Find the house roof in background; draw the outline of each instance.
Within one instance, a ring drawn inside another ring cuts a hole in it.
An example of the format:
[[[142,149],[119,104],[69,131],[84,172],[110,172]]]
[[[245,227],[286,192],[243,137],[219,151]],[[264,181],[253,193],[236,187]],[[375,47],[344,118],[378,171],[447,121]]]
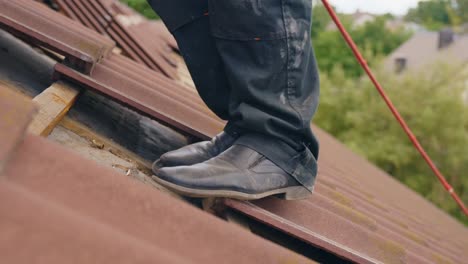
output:
[[[388,56],[385,62],[385,67],[390,70],[394,70],[395,66],[395,60],[402,58],[406,59],[406,68],[410,70],[422,70],[424,66],[436,63],[448,63],[452,64],[461,63],[468,63],[468,35],[455,35],[454,42],[445,48],[439,49],[439,32],[416,32],[414,36]]]
[[[118,238],[125,234],[131,236],[121,244],[109,239],[99,252],[94,250],[100,240],[93,241],[93,236],[79,236],[75,244],[63,245],[63,254],[74,254],[69,248],[85,245],[96,259],[114,254],[112,247],[120,248],[127,245],[131,249],[128,256],[121,252],[121,258],[141,256],[144,261],[148,254],[138,243],[142,241],[153,247],[161,259],[181,261],[210,262],[210,256],[219,261],[222,252],[229,262],[234,252],[247,260],[270,263],[283,257],[304,260],[291,253],[244,232],[238,230],[215,218],[148,188],[95,165],[40,138],[27,136],[22,144],[16,148],[16,154],[9,164],[7,179],[0,185],[6,192],[0,212],[12,213],[9,219],[26,220],[20,229],[24,236],[13,236],[15,243],[27,238],[28,232],[43,232],[34,228],[39,223],[49,231],[39,234],[58,245],[71,235],[68,230],[44,222],[45,216],[39,212],[47,212],[73,227],[89,230],[97,230],[98,234]],[[468,257],[468,229],[393,178],[354,153],[324,131],[313,127],[321,142],[322,152],[319,163],[320,169],[315,194],[308,200],[286,202],[272,197],[251,203],[225,199],[224,204],[228,210],[234,210],[255,221],[268,225],[311,246],[323,249],[347,260],[366,263],[463,263]],[[60,61],[55,67],[56,77],[71,80],[81,87],[98,91],[112,100],[118,101],[170,126],[200,139],[212,137],[222,129],[224,123],[213,115],[197,96],[195,90],[186,87],[145,64],[111,52],[96,63],[92,73],[79,73]],[[19,253],[33,254],[41,250],[53,257],[60,253],[35,239]],[[67,31],[69,19],[61,15],[61,25]],[[1,219],[5,230],[12,230],[11,222]],[[150,41],[167,43],[162,35]],[[135,37],[135,42],[143,43],[150,40]],[[53,10],[42,11],[45,17],[53,14]],[[208,243],[198,243],[204,233]],[[15,211],[14,199],[21,201]],[[38,212],[38,218],[31,218],[32,212]],[[101,4],[109,4],[114,0],[105,0]],[[260,255],[265,256],[265,261],[258,260]],[[31,154],[42,150],[43,155]],[[285,263],[294,262],[286,258]],[[23,34],[28,32],[15,29]],[[24,8],[19,4],[14,8]],[[30,44],[38,44],[27,39]],[[5,17],[1,10],[0,17]],[[8,1],[0,0],[0,4]]]

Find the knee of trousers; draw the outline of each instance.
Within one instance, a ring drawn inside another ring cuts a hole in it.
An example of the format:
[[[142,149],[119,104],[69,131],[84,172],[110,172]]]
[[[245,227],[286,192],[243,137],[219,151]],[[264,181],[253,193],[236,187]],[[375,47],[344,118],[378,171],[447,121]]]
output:
[[[172,32],[184,25],[189,23],[207,14],[208,10],[208,0],[196,0],[198,1],[190,0],[147,0],[150,5],[153,9],[161,18],[169,30]]]

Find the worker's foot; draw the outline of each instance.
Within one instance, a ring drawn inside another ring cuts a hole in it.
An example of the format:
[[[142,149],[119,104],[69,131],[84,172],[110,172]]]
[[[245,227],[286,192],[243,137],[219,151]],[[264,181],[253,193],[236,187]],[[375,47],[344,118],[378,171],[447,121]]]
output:
[[[273,163],[264,156],[249,148],[241,145],[234,145],[217,156],[204,162],[189,166],[167,167],[157,170],[153,179],[160,184],[182,195],[193,197],[220,197],[233,198],[243,200],[253,200],[273,195],[277,195],[284,199],[290,200],[303,199],[309,196],[312,193],[304,187],[291,176]]]
[[[212,158],[216,156],[230,147],[238,137],[237,135],[231,135],[227,133],[223,132],[216,136],[210,141],[206,141],[200,142],[186,146],[176,150],[168,152],[162,155],[158,160],[153,163],[153,172],[155,172],[160,168],[167,167],[182,166],[186,166],[195,164],[203,162]]]

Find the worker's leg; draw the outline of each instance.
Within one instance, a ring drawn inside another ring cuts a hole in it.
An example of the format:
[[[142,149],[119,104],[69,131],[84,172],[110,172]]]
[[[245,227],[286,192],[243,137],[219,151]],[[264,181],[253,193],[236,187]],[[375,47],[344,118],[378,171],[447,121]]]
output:
[[[206,162],[191,166],[166,168],[159,171],[157,180],[168,187],[185,194],[196,196],[227,196],[244,199],[254,199],[277,193],[285,193],[288,198],[300,198],[304,196],[304,189],[312,191],[317,171],[318,144],[310,128],[310,121],[317,108],[319,93],[319,81],[310,36],[311,0],[209,0],[209,8],[211,27],[217,49],[222,59],[231,90],[229,100],[229,122],[226,130],[239,132],[241,136],[233,146],[218,156]]]
[[[232,90],[230,100],[230,113],[232,117],[227,128],[253,131],[279,139],[298,151],[302,149],[305,144],[310,145],[314,156],[318,155],[317,142],[310,129],[311,119],[318,105],[319,91],[319,83],[316,64],[311,43],[310,31],[311,25],[311,0],[209,0],[212,32],[215,38],[218,50],[222,58]]]
[[[279,140],[281,144],[277,144],[272,148],[270,144],[248,137],[241,141],[279,164],[287,161],[289,157],[277,157],[275,152],[290,153],[299,153],[307,145],[316,159],[318,155],[318,144],[310,128],[310,122],[318,106],[319,92],[319,79],[310,36],[311,22],[311,0],[209,0],[212,33],[215,37],[218,50],[222,58],[232,90],[230,100],[230,120],[227,129],[256,132],[272,141]],[[308,168],[305,177],[310,185],[315,174],[314,168]],[[281,164],[285,170],[294,171],[303,164]]]
[[[221,118],[225,120],[229,119],[227,106],[228,106],[230,90],[221,59],[216,49],[215,43],[211,35],[208,14],[208,0],[147,0],[155,11],[156,11],[176,39],[181,53],[187,65],[199,93],[202,98],[211,110]]]
[[[230,90],[227,78],[225,74],[224,67],[216,47],[215,42],[211,34],[210,24],[208,14],[208,0],[148,0],[150,4],[162,19],[177,41],[181,53],[187,65],[199,93],[202,98],[209,108],[222,119],[229,120],[229,115],[228,108],[229,102]],[[209,141],[196,143],[164,154],[153,165],[153,170],[156,171],[162,167],[184,165],[190,165],[205,161],[218,154],[230,147],[238,136],[235,132],[230,134],[223,132]]]

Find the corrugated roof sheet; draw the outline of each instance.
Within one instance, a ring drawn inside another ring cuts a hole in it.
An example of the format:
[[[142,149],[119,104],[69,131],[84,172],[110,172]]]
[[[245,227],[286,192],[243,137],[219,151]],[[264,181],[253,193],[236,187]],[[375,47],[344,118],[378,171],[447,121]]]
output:
[[[329,135],[318,128],[314,128],[321,142],[322,151],[319,163],[320,171],[315,194],[308,200],[288,202],[270,198],[250,203],[231,200],[226,200],[224,205],[255,220],[269,225],[287,234],[302,240],[315,247],[322,248],[350,261],[368,263],[464,263],[468,257],[468,232],[466,228],[419,196],[364,159],[353,153]],[[61,76],[74,80],[87,87],[104,93],[146,114],[200,138],[208,138],[216,134],[222,127],[223,123],[215,118],[196,96],[195,92],[183,87],[177,87],[175,82],[121,56],[116,55],[108,58],[96,65],[96,70],[90,76],[76,72],[61,64],[57,65],[56,70]],[[49,190],[44,182],[44,195],[50,191],[53,197],[58,198],[59,188]],[[127,67],[121,67],[124,63],[135,65],[133,74]],[[167,224],[166,228],[177,229],[175,224]],[[107,185],[100,183],[94,186],[105,189]],[[73,178],[69,178],[69,182],[73,182]],[[26,178],[22,183],[27,184]],[[136,74],[140,77],[135,79]],[[22,174],[27,175],[25,170]]]
[[[102,167],[40,137],[28,135],[17,148],[0,176],[0,234],[0,255],[5,263],[160,263],[312,263],[309,260],[206,213],[172,197],[107,168]],[[23,101],[17,99],[17,94],[1,97],[0,106],[9,112],[22,107]],[[29,117],[30,112],[18,112],[17,117],[24,120]],[[14,103],[5,104],[7,98]],[[4,87],[0,87],[0,92],[4,92]],[[1,119],[2,126],[6,120]]]
[[[208,135],[214,135],[220,132],[223,127],[223,122],[218,119],[212,112],[205,107],[201,99],[194,93],[182,86],[163,76],[119,55],[114,55],[97,65],[94,72],[89,76],[80,73],[69,68],[62,64],[57,64],[55,68],[58,77],[68,79],[79,83],[91,89],[95,90],[113,98],[169,125],[196,136],[200,138],[208,138]]]
[[[144,64],[150,68],[161,72],[173,79],[177,79],[177,62],[170,56],[172,48],[177,49],[176,41],[170,34],[161,22],[150,22],[140,15],[126,6],[116,1],[57,0],[55,1],[64,13],[71,18],[81,22],[86,26],[109,36],[117,42],[117,43],[129,57],[136,61]],[[158,41],[153,40],[158,39]]]
[[[0,24],[3,29],[7,30],[15,35],[51,49],[67,57],[67,62],[77,69],[86,73],[90,73],[95,64],[110,52],[115,45],[113,41],[71,20],[65,18],[61,15],[46,7],[34,1],[22,0],[12,1],[0,0]]]
[[[286,202],[275,198],[271,198],[251,203],[229,200],[224,203],[229,207],[317,247],[325,249],[350,260],[361,263],[466,263],[468,248],[468,232],[465,227],[395,180],[385,173],[350,151],[346,147],[318,128],[314,128],[321,142],[322,150],[319,162],[320,170],[315,193],[309,200]]]

